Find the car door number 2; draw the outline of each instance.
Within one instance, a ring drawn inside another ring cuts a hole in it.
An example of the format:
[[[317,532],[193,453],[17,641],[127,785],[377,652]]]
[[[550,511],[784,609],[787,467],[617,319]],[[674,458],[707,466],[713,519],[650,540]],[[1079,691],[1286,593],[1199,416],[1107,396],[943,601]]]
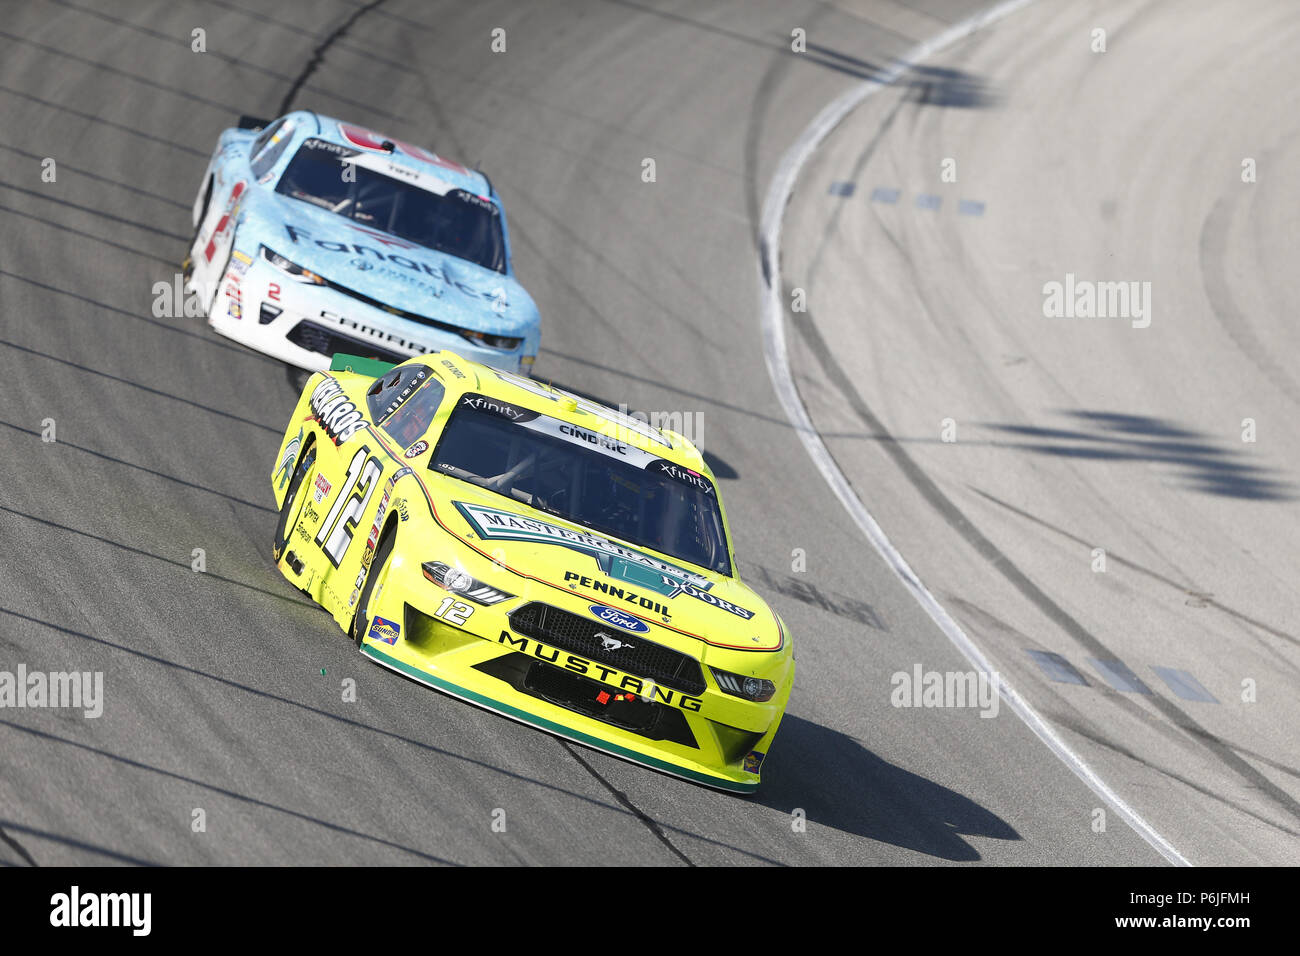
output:
[[[345,554],[353,539],[357,523],[372,497],[382,471],[382,466],[375,457],[369,457],[369,448],[364,446],[357,451],[348,467],[346,479],[332,507],[321,526],[315,539],[335,568],[339,567]]]

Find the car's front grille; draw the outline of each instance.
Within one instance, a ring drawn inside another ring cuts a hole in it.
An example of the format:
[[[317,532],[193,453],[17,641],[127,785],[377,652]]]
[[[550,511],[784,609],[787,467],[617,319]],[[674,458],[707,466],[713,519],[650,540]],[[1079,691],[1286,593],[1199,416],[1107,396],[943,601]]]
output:
[[[525,687],[540,697],[595,718],[644,734],[652,730],[657,722],[663,706],[642,700],[628,701],[622,699],[623,695],[604,689],[596,682],[542,662],[535,662],[528,672],[525,681]]]
[[[624,673],[650,679],[656,683],[695,696],[704,692],[706,686],[699,662],[689,656],[644,638],[540,602],[530,602],[510,614],[511,627],[517,632],[549,645],[616,668]]]
[[[304,320],[299,323],[285,336],[290,342],[309,351],[326,355],[341,353],[353,354],[398,364],[410,356],[380,348],[364,340],[341,335],[327,328],[312,322]]]
[[[520,692],[592,718],[633,732],[652,740],[663,740],[698,749],[699,745],[682,711],[666,704],[648,701],[644,698],[634,699],[632,695],[519,652],[510,652],[476,665],[475,669],[507,683]]]

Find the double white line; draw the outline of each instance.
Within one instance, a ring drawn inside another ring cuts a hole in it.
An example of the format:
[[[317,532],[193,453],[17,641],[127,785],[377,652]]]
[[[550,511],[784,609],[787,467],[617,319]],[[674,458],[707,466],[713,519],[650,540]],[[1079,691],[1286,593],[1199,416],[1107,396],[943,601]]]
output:
[[[760,231],[760,315],[765,360],[779,401],[799,438],[828,485],[879,554],[930,617],[970,663],[996,684],[1000,696],[1053,753],[1120,817],[1170,863],[1188,867],[1191,863],[1121,798],[1062,740],[1052,728],[1012,687],[922,583],[862,503],[825,446],[797,392],[791,373],[785,336],[783,295],[780,268],[780,249],[783,215],[804,164],[827,135],[867,98],[890,84],[908,69],[954,43],[1027,6],[1034,0],[1007,0],[953,26],[911,49],[880,77],[853,88],[825,106],[781,158],[766,196]]]

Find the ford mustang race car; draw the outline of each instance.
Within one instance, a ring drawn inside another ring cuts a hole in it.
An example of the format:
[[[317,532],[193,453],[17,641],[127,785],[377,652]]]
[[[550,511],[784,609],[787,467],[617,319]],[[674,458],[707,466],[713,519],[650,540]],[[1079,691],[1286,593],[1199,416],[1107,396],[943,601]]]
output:
[[[345,355],[308,379],[285,435],[271,479],[280,513],[272,552],[283,575],[327,610],[370,659],[421,683],[551,733],[658,770],[727,791],[753,792],[792,690],[794,664],[790,637],[781,619],[738,578],[724,507],[701,453],[683,436],[555,388],[442,351],[392,365]]]
[[[184,264],[185,292],[196,293],[212,327],[221,334],[312,372],[326,369],[336,351],[393,361],[450,347],[488,365],[529,374],[539,346],[540,320],[535,304],[514,278],[504,212],[488,178],[428,151],[313,112],[296,111],[268,123],[248,118],[222,133],[201,182],[192,213],[196,233]]]

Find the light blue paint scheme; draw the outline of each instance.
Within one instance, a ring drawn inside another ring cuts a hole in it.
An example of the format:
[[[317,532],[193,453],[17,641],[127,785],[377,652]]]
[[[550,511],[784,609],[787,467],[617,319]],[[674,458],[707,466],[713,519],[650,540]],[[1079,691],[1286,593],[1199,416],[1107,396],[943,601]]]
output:
[[[260,131],[231,128],[221,134],[203,181],[212,183],[211,204],[225,203],[237,182],[247,182],[235,219],[234,248],[253,259],[252,268],[274,268],[260,258],[261,245],[338,285],[393,307],[468,330],[525,339],[521,348],[508,352],[473,345],[453,332],[442,332],[370,307],[332,289],[320,290],[331,302],[323,307],[338,311],[340,302],[356,302],[368,322],[391,327],[396,332],[443,340],[443,346],[500,368],[518,371],[520,355],[537,355],[540,339],[540,317],[536,304],[515,279],[503,206],[489,180],[480,172],[427,162],[397,149],[391,152],[368,151],[490,200],[501,212],[505,250],[505,273],[499,273],[459,258],[419,246],[376,230],[363,230],[360,224],[306,202],[275,193],[276,184],[303,141],[313,137],[358,150],[340,131],[340,121],[309,111],[295,111],[283,117],[296,123],[287,146],[259,182],[250,166],[249,150]]]

